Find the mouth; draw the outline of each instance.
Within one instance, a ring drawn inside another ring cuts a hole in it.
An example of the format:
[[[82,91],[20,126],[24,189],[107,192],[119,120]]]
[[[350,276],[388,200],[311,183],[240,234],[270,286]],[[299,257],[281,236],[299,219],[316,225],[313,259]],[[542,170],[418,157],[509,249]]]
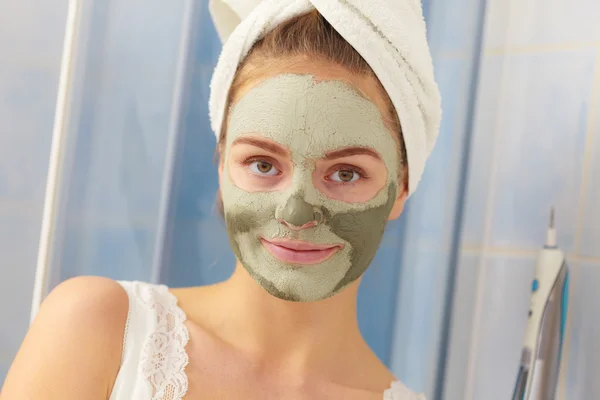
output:
[[[303,241],[280,239],[267,240],[262,237],[261,241],[266,250],[274,257],[283,262],[292,264],[311,265],[318,264],[327,260],[334,254],[343,248],[343,245],[319,245]]]

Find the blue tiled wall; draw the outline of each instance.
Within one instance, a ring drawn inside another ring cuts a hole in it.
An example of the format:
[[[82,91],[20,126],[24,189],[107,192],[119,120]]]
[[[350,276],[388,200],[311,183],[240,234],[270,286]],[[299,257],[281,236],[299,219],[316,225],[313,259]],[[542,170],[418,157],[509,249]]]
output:
[[[600,236],[600,180],[598,158],[600,154],[599,124],[600,90],[600,29],[596,19],[600,12],[600,3],[593,0],[538,2],[532,0],[518,1],[488,0],[484,45],[475,113],[459,271],[454,307],[445,400],[510,399],[516,375],[527,317],[530,281],[533,276],[537,251],[542,246],[551,206],[556,208],[559,245],[567,254],[571,269],[570,310],[558,398],[562,400],[599,398],[600,390],[596,377],[600,374],[600,352],[596,351],[600,317],[595,311],[596,297],[590,288],[600,283],[598,279]]]

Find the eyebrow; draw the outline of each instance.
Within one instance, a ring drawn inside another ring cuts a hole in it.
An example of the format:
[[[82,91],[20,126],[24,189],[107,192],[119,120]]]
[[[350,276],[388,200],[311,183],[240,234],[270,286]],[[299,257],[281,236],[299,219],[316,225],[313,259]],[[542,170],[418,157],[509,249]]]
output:
[[[375,151],[369,148],[363,147],[351,147],[329,152],[325,155],[324,159],[328,160],[335,159],[357,155],[367,155],[372,157],[378,160],[382,160],[381,159],[380,155]]]
[[[281,156],[287,156],[287,151],[283,148],[281,146],[258,139],[250,137],[240,137],[235,140],[232,145],[243,144],[251,145]]]
[[[359,155],[365,155],[370,156],[378,160],[381,160],[380,155],[375,151],[369,148],[363,147],[348,147],[350,148],[345,148],[328,152],[323,159],[330,160]],[[281,156],[287,156],[288,152],[279,145],[251,137],[241,137],[234,140],[232,145],[243,144],[251,145]]]

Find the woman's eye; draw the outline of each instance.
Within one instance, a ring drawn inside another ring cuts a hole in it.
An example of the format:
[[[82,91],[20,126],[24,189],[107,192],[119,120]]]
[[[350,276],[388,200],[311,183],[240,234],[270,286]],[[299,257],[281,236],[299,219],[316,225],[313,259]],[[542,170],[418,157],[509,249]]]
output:
[[[253,161],[249,166],[252,172],[258,175],[263,175],[274,176],[278,174],[279,170],[274,166],[272,164],[265,161]]]
[[[336,182],[340,182],[344,183],[353,182],[361,178],[360,174],[357,172],[353,170],[347,169],[342,169],[337,171],[336,171],[328,177],[331,180]]]

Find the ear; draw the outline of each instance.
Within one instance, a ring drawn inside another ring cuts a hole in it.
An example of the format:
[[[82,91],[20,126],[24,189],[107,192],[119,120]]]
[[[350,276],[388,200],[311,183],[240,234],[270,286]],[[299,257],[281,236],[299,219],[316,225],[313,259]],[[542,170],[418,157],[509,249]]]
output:
[[[397,219],[403,212],[405,203],[408,197],[408,190],[407,185],[404,185],[395,202],[388,218],[389,221]]]
[[[219,187],[222,187],[222,182],[224,174],[224,161],[222,156],[220,155],[219,154],[218,167],[218,175]]]

